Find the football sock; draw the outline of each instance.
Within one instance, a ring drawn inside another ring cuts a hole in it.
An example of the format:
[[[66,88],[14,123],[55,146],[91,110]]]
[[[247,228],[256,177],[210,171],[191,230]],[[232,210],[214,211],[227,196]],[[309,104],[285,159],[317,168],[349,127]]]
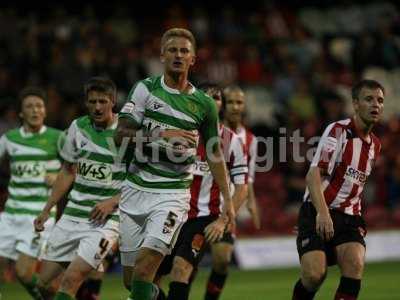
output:
[[[63,292],[57,292],[55,296],[54,300],[74,300],[74,298],[68,294]]]
[[[131,289],[130,299],[135,300],[155,300],[157,296],[158,292],[158,287],[152,283],[138,280],[133,280],[132,284]]]
[[[296,283],[293,292],[292,300],[313,300],[316,293],[315,291],[308,291],[304,286],[301,281],[301,279],[299,279]]]
[[[227,274],[220,274],[212,270],[212,271],[208,280],[206,293],[205,298],[205,300],[214,300],[218,299],[223,289],[227,276]]]
[[[78,300],[94,300],[98,299],[98,295],[100,294],[101,284],[102,286],[102,280],[100,279],[87,279],[87,280],[83,282],[77,293],[76,298]]]
[[[21,281],[22,284],[34,300],[44,300],[44,298],[41,293],[38,286],[37,285],[38,279],[38,275],[35,273],[34,273],[31,278],[30,282],[26,283],[26,282]]]
[[[189,291],[189,285],[185,283],[173,281],[174,282],[170,282],[168,295],[167,300],[173,300],[177,299],[182,300],[186,300],[188,299]]]
[[[335,300],[356,300],[358,296],[361,286],[361,280],[342,276],[340,280],[340,283],[335,295]]]

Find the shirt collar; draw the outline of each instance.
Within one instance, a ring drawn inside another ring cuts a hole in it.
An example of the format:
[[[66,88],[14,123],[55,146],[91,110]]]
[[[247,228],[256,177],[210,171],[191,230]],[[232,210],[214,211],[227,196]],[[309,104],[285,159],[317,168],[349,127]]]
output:
[[[165,84],[165,79],[163,74],[161,77],[161,85],[163,89],[170,93],[175,94],[181,94],[181,92],[179,90],[171,88],[172,87],[167,86],[166,82]],[[188,93],[189,94],[193,94],[196,90],[196,89],[189,81],[188,83],[191,87],[191,88]]]
[[[42,134],[46,131],[47,127],[44,125],[40,128],[39,132],[27,132],[23,126],[20,127],[20,133],[22,137],[26,138],[31,137],[35,134]]]

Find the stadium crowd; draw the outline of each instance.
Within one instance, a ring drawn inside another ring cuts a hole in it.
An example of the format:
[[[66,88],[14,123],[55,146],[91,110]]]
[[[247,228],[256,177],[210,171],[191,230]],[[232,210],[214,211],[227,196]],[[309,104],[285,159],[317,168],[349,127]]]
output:
[[[15,97],[27,83],[45,87],[49,96],[47,124],[63,130],[84,110],[81,86],[92,75],[107,75],[116,82],[119,92],[119,105],[123,103],[133,83],[144,77],[160,73],[163,69],[159,59],[159,34],[170,27],[185,27],[191,29],[198,40],[197,61],[191,77],[194,83],[211,81],[224,85],[236,83],[244,87],[248,98],[248,124],[257,136],[274,137],[274,149],[278,146],[278,139],[283,136],[278,129],[284,127],[289,137],[297,128],[306,139],[320,135],[323,128],[332,121],[342,118],[348,111],[350,86],[361,77],[372,77],[382,82],[387,92],[384,121],[375,131],[381,139],[383,152],[364,194],[368,228],[400,225],[400,113],[398,80],[400,59],[400,22],[398,6],[389,2],[375,2],[361,5],[318,7],[308,6],[300,8],[267,4],[247,8],[231,6],[210,10],[210,6],[197,4],[188,11],[189,3],[165,7],[163,16],[140,14],[120,5],[106,12],[91,5],[76,10],[56,6],[46,12],[37,10],[19,11],[13,8],[0,9],[0,134],[19,124]],[[250,222],[242,222],[242,232],[247,234],[290,233],[295,222],[297,210],[305,188],[304,176],[308,168],[308,162],[294,163],[289,150],[286,164],[281,164],[275,155],[272,170],[257,173],[255,187],[261,210],[263,225],[261,231],[255,231]],[[1,181],[2,195],[6,192],[7,178],[2,167]],[[300,153],[306,153],[310,145],[302,143]],[[259,152],[265,151],[261,145]]]

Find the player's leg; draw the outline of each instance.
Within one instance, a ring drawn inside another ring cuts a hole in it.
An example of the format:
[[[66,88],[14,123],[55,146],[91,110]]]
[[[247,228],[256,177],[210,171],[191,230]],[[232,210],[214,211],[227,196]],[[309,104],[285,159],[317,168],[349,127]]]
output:
[[[179,234],[178,239],[172,252],[171,257],[167,257],[166,260],[171,262],[168,271],[163,273],[170,273],[170,277],[171,281],[169,287],[169,291],[167,299],[180,299],[185,300],[189,298],[190,286],[193,270],[199,263],[206,246],[204,234],[204,228],[213,221],[213,218],[205,217],[188,220],[183,226]],[[163,266],[165,263],[164,259]]]
[[[36,272],[37,266],[37,258],[21,253],[20,254],[17,260],[15,265],[16,275],[17,279],[34,299],[41,299],[40,293],[37,287],[38,276]]]
[[[18,257],[18,253],[16,249],[17,241],[20,234],[19,228],[15,224],[15,218],[5,213],[0,213],[0,229],[1,227],[0,234],[0,286],[4,282],[5,278],[4,279],[6,269],[7,269],[11,260],[16,261]]]
[[[82,283],[89,275],[92,271],[100,269],[102,272],[102,263],[108,253],[118,238],[118,233],[113,225],[105,225],[105,227],[93,228],[90,226],[82,232],[82,236],[79,240],[79,244],[76,257],[71,262],[65,272],[59,289],[54,300],[69,299],[73,299]],[[79,224],[81,227],[87,224]]]
[[[82,284],[79,289],[76,295],[76,300],[94,300],[99,299],[99,297],[103,280],[104,274],[112,265],[118,251],[118,243],[115,243],[112,248],[107,255],[103,262],[103,266],[104,272],[96,271],[91,272],[86,280]]]
[[[349,300],[353,300],[357,299],[360,290],[365,258],[365,249],[363,245],[357,242],[350,242],[339,245],[336,247],[337,257],[337,262],[340,268],[341,272],[341,277],[339,286],[336,293],[335,299]]]
[[[8,258],[2,257],[0,257],[0,285],[4,282],[5,278],[4,279],[5,272],[8,267],[8,260],[9,262]]]
[[[298,234],[296,242],[300,259],[301,271],[301,278],[296,283],[294,287],[292,300],[304,300],[313,299],[316,293],[326,277],[327,269],[327,246],[320,236],[316,232],[315,219],[316,213],[315,209],[311,203],[303,203],[299,213],[298,230]],[[332,250],[330,247],[328,250]]]
[[[311,251],[306,253],[302,256],[300,261],[301,265],[301,278],[297,282],[294,289],[293,294],[293,300],[303,300],[314,299],[315,294],[319,288],[322,284],[326,276],[327,271],[326,254],[322,251],[317,250],[315,251]]]
[[[144,223],[146,218],[144,217],[132,216],[120,210],[120,242],[119,246],[120,250],[121,262],[123,269],[123,283],[126,289],[128,289],[131,293],[130,299],[135,299],[132,291],[135,289],[137,293],[136,297],[138,297],[141,292],[136,290],[144,290],[145,293],[151,292],[157,288],[154,288],[150,280],[150,288],[148,282],[140,283],[142,282],[137,283],[139,277],[134,277],[134,272],[140,251],[142,245],[145,237]]]
[[[76,300],[95,300],[99,298],[102,283],[104,275],[104,272],[94,271],[92,271],[89,275],[87,279],[82,283],[77,292],[76,296]]]
[[[58,283],[56,288],[53,284],[59,277],[65,269],[67,263],[63,263],[51,261],[43,260],[36,284],[41,294],[44,299],[52,299],[56,292],[58,288],[59,284]]]
[[[212,261],[212,271],[208,279],[206,290],[205,299],[210,300],[218,299],[219,298],[225,284],[228,274],[229,264],[231,260],[233,251],[233,242],[218,242],[211,245]]]
[[[92,265],[87,262],[87,261],[78,255],[70,264],[66,270],[63,276],[60,287],[54,299],[55,300],[68,300],[73,299],[83,281],[86,279],[90,272],[94,269]]]
[[[130,298],[133,300],[153,300],[158,292],[158,288],[153,283],[157,270],[161,263],[164,257],[165,253],[143,246],[138,252],[135,262],[135,266],[133,272]],[[157,248],[166,248],[163,246],[161,241],[157,241],[153,238],[151,244],[156,245],[157,243]],[[144,241],[149,241],[149,238]]]

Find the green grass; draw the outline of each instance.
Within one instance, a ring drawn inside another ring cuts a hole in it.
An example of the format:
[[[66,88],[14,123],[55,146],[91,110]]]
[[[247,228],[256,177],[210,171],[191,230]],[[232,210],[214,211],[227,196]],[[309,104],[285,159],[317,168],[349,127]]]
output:
[[[268,270],[248,271],[232,270],[228,280],[221,300],[263,300],[267,299],[276,300],[287,300],[291,299],[292,288],[298,277],[299,269]],[[399,282],[400,274],[400,262],[384,262],[386,263],[367,264],[359,300],[393,300],[400,299],[400,286]],[[128,293],[124,290],[120,276],[115,275],[111,275],[106,277],[103,288],[101,300],[126,300]],[[329,299],[333,299],[340,275],[336,267],[331,267],[329,271],[328,277],[316,298],[318,300]],[[28,300],[30,299],[18,284],[15,283],[11,284],[7,284],[2,287],[3,298],[0,300]],[[197,300],[202,299],[206,279],[208,275],[208,270],[202,270],[199,274],[193,286],[190,299]]]

